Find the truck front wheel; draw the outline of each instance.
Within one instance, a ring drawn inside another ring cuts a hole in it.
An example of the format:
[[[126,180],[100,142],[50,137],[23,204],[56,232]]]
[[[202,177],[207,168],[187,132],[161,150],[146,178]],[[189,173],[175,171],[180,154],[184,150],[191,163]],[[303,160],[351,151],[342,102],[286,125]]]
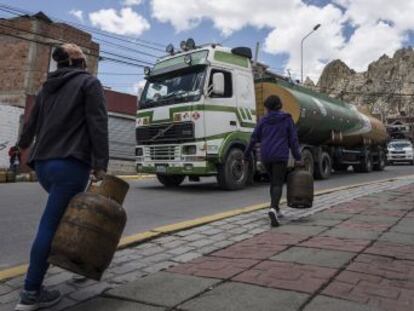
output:
[[[322,152],[315,166],[315,173],[314,171],[315,178],[320,180],[327,179],[331,176],[332,168],[332,162],[331,158],[328,153],[324,152]]]
[[[228,153],[224,163],[218,166],[218,171],[217,180],[220,187],[225,190],[236,190],[244,188],[248,179],[249,172],[248,165],[245,165],[243,161],[244,157],[244,154],[242,150],[238,148],[232,148]]]
[[[170,175],[156,174],[157,178],[160,183],[167,187],[177,187],[184,181],[185,177],[185,175]]]

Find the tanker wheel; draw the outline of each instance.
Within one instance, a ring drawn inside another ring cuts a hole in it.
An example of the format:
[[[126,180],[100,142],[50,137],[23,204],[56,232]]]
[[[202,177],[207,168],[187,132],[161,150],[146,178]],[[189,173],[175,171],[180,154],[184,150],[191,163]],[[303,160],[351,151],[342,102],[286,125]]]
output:
[[[313,177],[314,171],[314,161],[312,153],[307,149],[304,149],[302,152],[302,159],[304,163],[304,167]]]
[[[385,169],[386,163],[386,157],[384,151],[380,150],[378,153],[378,162],[373,165],[373,169],[377,171],[383,171]]]
[[[315,166],[314,175],[315,179],[324,180],[322,179],[327,179],[331,176],[332,168],[332,162],[331,158],[328,153],[324,152],[322,152]]]
[[[354,169],[356,172],[367,173],[371,172],[373,168],[373,164],[371,152],[367,151],[362,159],[360,164],[356,165],[354,165]]]
[[[185,175],[170,175],[156,174],[158,181],[166,187],[177,187],[184,181],[185,177]]]
[[[225,190],[236,190],[244,188],[249,178],[249,166],[244,164],[244,154],[242,150],[238,148],[233,148],[228,153],[224,163],[218,167],[218,171],[217,180],[220,187]]]

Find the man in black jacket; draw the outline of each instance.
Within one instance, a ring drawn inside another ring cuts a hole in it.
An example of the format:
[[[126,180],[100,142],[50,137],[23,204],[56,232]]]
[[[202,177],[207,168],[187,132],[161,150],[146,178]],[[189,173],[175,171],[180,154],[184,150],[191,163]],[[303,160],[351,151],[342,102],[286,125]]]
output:
[[[108,162],[108,120],[102,86],[98,80],[86,71],[86,59],[81,49],[73,44],[65,44],[56,48],[52,56],[57,63],[58,69],[50,74],[38,95],[29,120],[25,126],[17,146],[21,149],[25,149],[31,146],[34,140],[29,159],[28,165],[35,169],[40,184],[50,194],[31,249],[29,266],[20,300],[15,310],[35,310],[53,305],[59,301],[62,295],[57,291],[48,291],[41,286],[48,267],[47,260],[53,238],[59,223],[69,202],[75,195],[84,190],[87,184],[91,170],[97,179],[102,178],[107,168]]]

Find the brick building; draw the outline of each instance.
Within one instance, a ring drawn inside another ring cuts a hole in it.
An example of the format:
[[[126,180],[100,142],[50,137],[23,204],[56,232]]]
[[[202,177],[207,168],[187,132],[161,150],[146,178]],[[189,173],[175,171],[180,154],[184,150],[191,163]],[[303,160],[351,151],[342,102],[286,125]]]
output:
[[[99,44],[93,42],[90,34],[63,23],[55,23],[44,14],[40,12],[32,16],[25,16],[9,19],[0,19],[0,102],[3,104],[8,104],[19,107],[24,107],[26,102],[26,95],[35,95],[40,88],[52,66],[51,57],[53,46],[65,42],[72,42],[80,45],[87,56],[88,65],[88,69],[91,73],[96,74],[98,66]]]
[[[88,70],[93,74],[97,75],[100,48],[98,43],[94,42],[90,34],[66,24],[53,21],[43,13],[40,12],[34,15],[29,15],[8,19],[0,19],[0,146],[6,146],[0,148],[0,168],[8,166],[7,149],[15,143],[21,131],[24,119],[28,117],[33,99],[45,80],[48,72],[55,70],[55,65],[51,58],[53,47],[64,42],[70,42],[79,45],[87,57]],[[134,147],[134,120],[137,104],[137,98],[131,95],[105,90],[108,105],[109,117],[111,167],[112,171],[133,173],[134,169],[133,161]]]

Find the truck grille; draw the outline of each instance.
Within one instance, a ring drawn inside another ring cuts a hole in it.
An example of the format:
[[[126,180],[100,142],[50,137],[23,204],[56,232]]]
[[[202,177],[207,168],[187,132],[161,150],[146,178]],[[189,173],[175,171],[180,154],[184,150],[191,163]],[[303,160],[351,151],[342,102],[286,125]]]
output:
[[[171,145],[167,145],[165,146],[152,146],[144,148],[145,150],[145,157],[148,158],[152,161],[170,161],[179,160],[180,158],[180,147],[178,146]]]
[[[136,128],[136,139],[138,145],[146,144],[161,143],[177,143],[189,141],[194,140],[194,124],[191,122],[183,122],[179,123],[167,123],[158,125],[144,126]]]
[[[393,151],[390,153],[395,154],[404,154],[407,152],[403,151]]]

